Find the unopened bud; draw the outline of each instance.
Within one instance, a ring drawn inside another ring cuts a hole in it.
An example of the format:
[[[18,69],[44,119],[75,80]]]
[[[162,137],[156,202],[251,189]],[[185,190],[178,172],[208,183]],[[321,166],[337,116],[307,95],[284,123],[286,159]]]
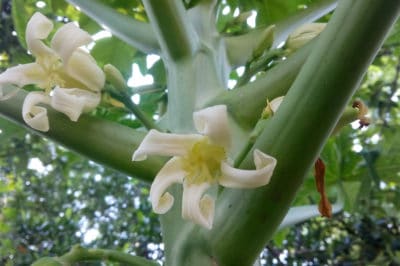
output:
[[[326,25],[326,23],[308,23],[310,24],[305,24],[301,26],[292,32],[289,36],[286,42],[286,47],[289,52],[292,52],[297,50],[303,46],[321,33],[324,29]]]
[[[276,27],[275,25],[271,25],[262,32],[262,34],[263,36],[258,45],[253,52],[253,58],[257,58],[261,56],[264,52],[264,51],[269,49],[272,45],[274,40],[274,36]]]
[[[106,74],[106,80],[112,84],[117,90],[123,90],[126,88],[126,84],[125,80],[122,75],[120,71],[114,66],[110,64],[106,64],[103,69],[105,74]]]
[[[334,135],[338,133],[343,127],[359,119],[360,125],[359,129],[360,128],[367,126],[370,124],[370,119],[366,116],[368,112],[368,108],[364,102],[358,99],[353,102],[353,103],[351,107],[346,107],[346,108],[334,129],[332,133],[332,135]]]
[[[261,116],[263,118],[261,119],[266,119],[275,114],[283,100],[284,96],[280,96],[280,97],[275,98],[270,102],[267,98],[267,105],[264,109]]]
[[[249,17],[252,16],[253,12],[254,11],[248,11],[241,13],[236,17],[235,16],[234,22],[238,24],[240,24],[246,22]]]

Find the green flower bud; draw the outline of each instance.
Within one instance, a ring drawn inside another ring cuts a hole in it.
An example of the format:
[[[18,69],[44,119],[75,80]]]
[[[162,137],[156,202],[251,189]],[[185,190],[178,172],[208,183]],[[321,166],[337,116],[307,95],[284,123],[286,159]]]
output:
[[[247,12],[240,13],[234,20],[235,23],[240,24],[246,22],[249,17],[253,14],[253,11],[245,11]]]
[[[360,125],[359,129],[360,128],[367,126],[371,123],[370,119],[366,116],[368,112],[368,107],[361,100],[357,99],[353,103],[351,107],[346,107],[346,108],[334,129],[332,133],[332,135],[334,135],[338,133],[343,127],[359,119]]]
[[[267,104],[262,113],[261,116],[262,119],[268,119],[268,118],[273,116],[274,114],[278,109],[284,98],[284,96],[274,98],[271,102],[267,98]]]
[[[272,45],[274,40],[274,36],[276,27],[275,25],[271,25],[262,32],[263,37],[260,41],[258,45],[253,52],[253,58],[257,58],[261,56],[264,52],[266,50],[270,49]]]

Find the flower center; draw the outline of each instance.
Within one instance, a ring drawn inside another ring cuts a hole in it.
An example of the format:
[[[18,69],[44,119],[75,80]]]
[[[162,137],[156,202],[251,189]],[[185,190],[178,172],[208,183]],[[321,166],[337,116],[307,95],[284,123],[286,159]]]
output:
[[[65,83],[64,79],[60,75],[62,71],[62,64],[61,59],[56,56],[44,56],[42,57],[38,57],[37,59],[37,63],[42,67],[43,71],[47,74],[47,78],[45,79],[41,85],[48,93],[56,86],[64,87]]]
[[[205,182],[212,183],[216,181],[221,175],[221,161],[226,158],[225,150],[223,147],[211,143],[208,137],[205,137],[195,143],[189,151],[187,155],[181,157],[182,168],[186,171],[187,175],[185,181],[191,184],[200,184]]]

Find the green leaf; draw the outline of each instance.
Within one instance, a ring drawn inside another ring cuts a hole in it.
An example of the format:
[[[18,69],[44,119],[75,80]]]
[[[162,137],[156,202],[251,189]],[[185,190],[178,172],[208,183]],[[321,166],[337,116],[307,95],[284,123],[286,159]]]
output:
[[[25,30],[27,22],[34,12],[33,4],[29,3],[33,1],[29,0],[31,1],[12,0],[12,14],[14,27],[21,45],[25,48],[26,48],[25,34]]]
[[[91,52],[92,55],[100,66],[104,66],[106,64],[111,64],[121,71],[125,79],[131,76],[132,72],[132,65],[133,59],[136,53],[136,49],[133,48],[115,37],[105,38],[97,41]]]
[[[379,175],[381,179],[387,182],[394,182],[399,183],[400,179],[400,130],[399,126],[394,128],[390,128],[383,131],[386,139],[386,145],[384,145],[383,149],[379,155],[378,159],[377,159],[375,164],[375,168]]]
[[[147,52],[159,53],[159,46],[152,28],[149,24],[132,18],[129,16],[122,14],[111,8],[107,5],[95,0],[90,1],[82,0],[66,0],[70,3],[79,6],[82,12],[83,12],[99,24],[106,27],[118,38],[132,46]]]

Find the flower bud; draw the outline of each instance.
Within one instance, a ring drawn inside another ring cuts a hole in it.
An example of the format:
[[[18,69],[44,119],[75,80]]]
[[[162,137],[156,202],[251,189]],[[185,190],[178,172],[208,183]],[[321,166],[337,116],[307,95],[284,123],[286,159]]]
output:
[[[264,52],[264,51],[270,49],[274,40],[275,28],[276,28],[275,25],[271,25],[262,32],[263,37],[260,41],[258,45],[253,52],[253,58],[257,58],[261,56]]]
[[[292,32],[289,36],[286,42],[286,47],[289,52],[289,53],[293,52],[297,50],[303,46],[311,40],[320,34],[324,29],[326,25],[326,23],[311,23],[309,24],[305,24],[301,26]]]
[[[114,66],[110,64],[106,64],[103,69],[105,74],[106,74],[106,80],[112,84],[117,90],[121,90],[122,91],[126,87],[126,83],[120,71]]]
[[[264,109],[261,116],[263,118],[261,119],[266,119],[274,115],[275,113],[278,109],[283,100],[284,96],[280,96],[280,97],[275,98],[270,102],[271,101],[267,100],[267,105]]]

